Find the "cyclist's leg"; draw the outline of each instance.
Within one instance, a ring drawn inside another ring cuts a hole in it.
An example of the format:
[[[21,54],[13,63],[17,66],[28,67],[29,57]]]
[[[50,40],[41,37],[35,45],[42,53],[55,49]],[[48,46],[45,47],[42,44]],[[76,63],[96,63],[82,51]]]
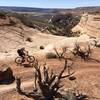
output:
[[[25,60],[25,57],[22,56],[22,64]]]
[[[23,52],[22,57],[23,61],[21,62],[25,62],[25,54]]]

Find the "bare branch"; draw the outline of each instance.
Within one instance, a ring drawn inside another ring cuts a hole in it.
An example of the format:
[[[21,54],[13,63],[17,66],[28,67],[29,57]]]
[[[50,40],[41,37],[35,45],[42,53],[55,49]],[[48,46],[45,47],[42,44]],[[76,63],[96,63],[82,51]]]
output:
[[[59,59],[61,59],[61,57],[56,48],[54,48],[55,51]]]
[[[66,69],[67,67],[67,59],[65,59],[65,63],[64,67],[58,76],[58,80],[59,79],[63,76],[62,75]]]
[[[59,60],[61,60],[61,58],[65,58],[63,56],[66,52],[67,48],[65,46],[63,49],[62,47],[62,52],[60,53],[59,54],[56,48],[53,49],[55,50],[57,57],[58,55]]]
[[[44,81],[47,82],[48,82],[49,79],[48,70],[45,65],[44,67]]]

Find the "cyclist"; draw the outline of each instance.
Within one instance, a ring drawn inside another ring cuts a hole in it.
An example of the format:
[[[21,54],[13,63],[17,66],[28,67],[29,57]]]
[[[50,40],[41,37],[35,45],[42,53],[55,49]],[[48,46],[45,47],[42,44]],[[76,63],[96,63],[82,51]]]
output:
[[[18,48],[17,52],[19,56],[23,59],[23,63],[25,61],[26,51],[24,47],[19,49]]]

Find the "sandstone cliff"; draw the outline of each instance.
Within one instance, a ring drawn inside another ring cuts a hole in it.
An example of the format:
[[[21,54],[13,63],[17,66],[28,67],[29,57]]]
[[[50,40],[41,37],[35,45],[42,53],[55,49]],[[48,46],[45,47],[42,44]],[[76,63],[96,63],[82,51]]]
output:
[[[79,24],[75,26],[72,30],[74,32],[78,32],[78,31],[82,33],[85,33],[92,37],[100,37],[100,15],[86,14],[88,13],[84,14],[83,14],[81,19],[79,23],[77,23]]]

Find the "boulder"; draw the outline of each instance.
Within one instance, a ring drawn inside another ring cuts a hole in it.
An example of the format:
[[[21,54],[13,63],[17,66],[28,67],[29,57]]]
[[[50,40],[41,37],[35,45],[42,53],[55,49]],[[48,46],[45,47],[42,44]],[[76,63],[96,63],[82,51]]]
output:
[[[11,69],[8,65],[4,64],[2,66],[1,64],[0,71],[0,83],[2,83],[6,84],[10,83],[14,81],[14,78],[13,73]]]

